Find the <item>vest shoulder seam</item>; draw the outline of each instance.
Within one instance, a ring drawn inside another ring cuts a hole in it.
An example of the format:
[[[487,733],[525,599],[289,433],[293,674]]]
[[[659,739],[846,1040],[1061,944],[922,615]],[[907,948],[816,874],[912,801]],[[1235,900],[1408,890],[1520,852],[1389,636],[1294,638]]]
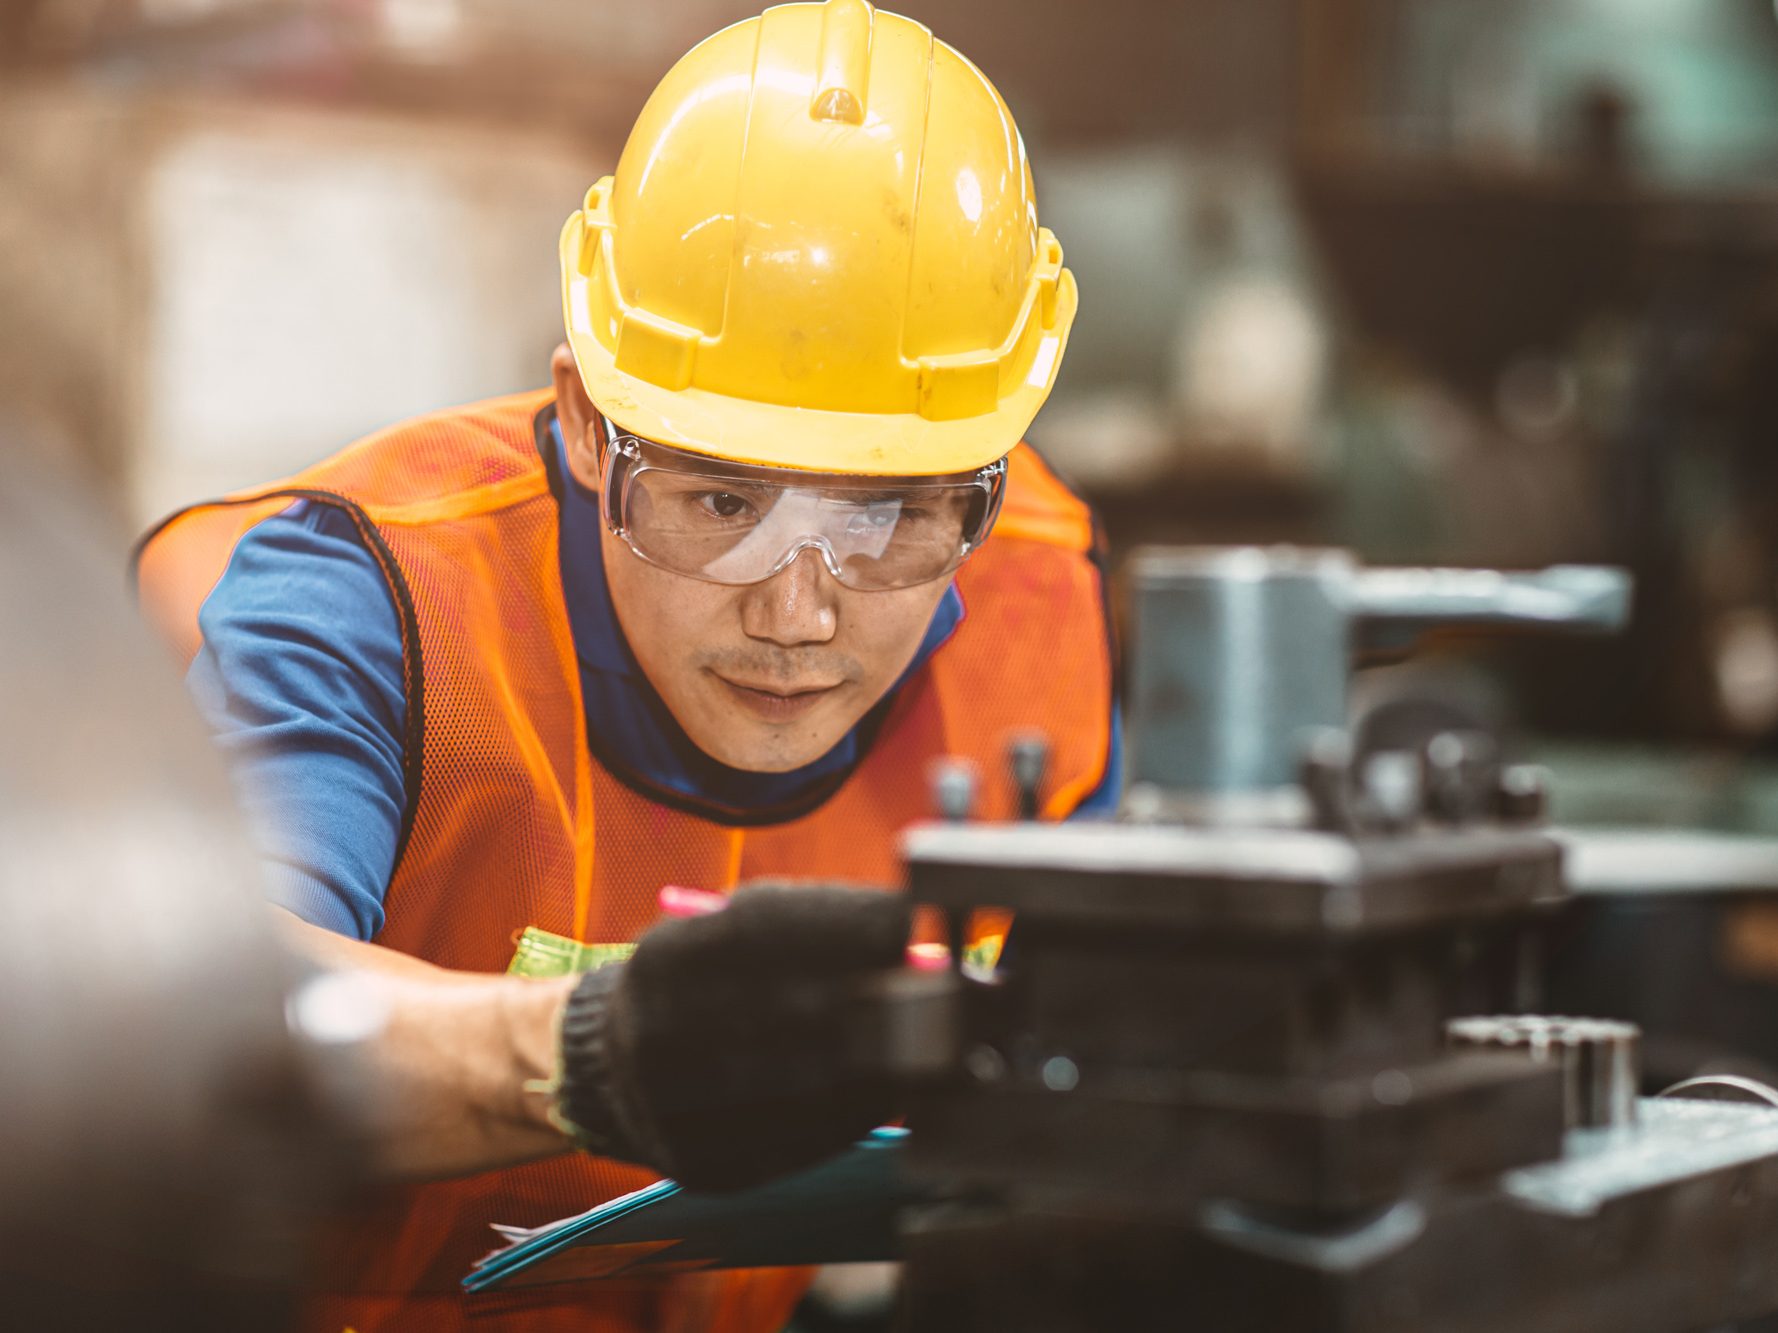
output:
[[[1062,548],[1075,553],[1088,552],[1092,546],[1091,522],[1072,516],[1051,516],[1031,514],[1010,514],[1003,511],[989,536],[990,541],[999,538],[1027,541]]]
[[[1017,456],[1022,467],[1034,473],[1037,484],[1032,495],[1027,497],[1009,488],[1008,504],[1002,509],[990,538],[1000,536],[1060,547],[1075,553],[1090,552],[1094,547],[1096,517],[1091,505],[1062,478],[1038,449],[1027,440],[1021,440],[1009,457]]]
[[[364,512],[378,522],[402,526],[421,526],[431,523],[484,515],[519,505],[549,494],[548,478],[539,470],[471,489],[423,499],[388,504],[361,500]]]

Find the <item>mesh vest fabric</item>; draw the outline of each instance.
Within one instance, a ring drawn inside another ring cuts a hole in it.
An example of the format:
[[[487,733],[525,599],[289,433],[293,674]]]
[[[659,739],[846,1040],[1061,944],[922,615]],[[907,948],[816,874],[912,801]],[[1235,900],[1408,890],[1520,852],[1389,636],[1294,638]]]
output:
[[[780,822],[744,826],[655,797],[641,778],[609,770],[589,747],[558,561],[558,509],[534,441],[534,420],[550,397],[529,393],[431,415],[372,436],[286,482],[181,511],[144,539],[136,567],[143,608],[186,664],[199,648],[198,611],[243,532],[300,495],[350,512],[387,576],[402,622],[408,712],[406,822],[378,943],[450,968],[500,972],[527,925],[588,942],[632,941],[657,918],[657,891],[666,882],[722,891],[756,875],[823,877],[896,886],[898,833],[930,812],[926,775],[938,756],[966,756],[984,773],[982,816],[1010,817],[1016,796],[1002,775],[1008,738],[1041,728],[1054,747],[1043,815],[1063,818],[1100,784],[1108,755],[1113,663],[1090,514],[1024,445],[1013,452],[1006,501],[994,535],[957,574],[967,614],[952,639],[903,685],[857,768],[817,809]],[[310,1326],[334,1330],[511,1328],[771,1330],[781,1326],[802,1284],[788,1273],[702,1275],[696,1283],[611,1283],[470,1299],[455,1295],[457,1280],[494,1242],[489,1222],[538,1225],[643,1185],[649,1173],[607,1161],[566,1156],[513,1169],[388,1191],[328,1246],[328,1287]]]

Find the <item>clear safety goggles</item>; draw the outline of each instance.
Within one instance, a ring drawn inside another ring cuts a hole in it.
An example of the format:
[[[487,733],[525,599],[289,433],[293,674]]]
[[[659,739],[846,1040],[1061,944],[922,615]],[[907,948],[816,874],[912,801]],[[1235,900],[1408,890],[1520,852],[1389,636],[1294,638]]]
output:
[[[601,493],[605,523],[641,558],[673,572],[724,585],[749,585],[774,577],[805,551],[815,551],[830,574],[844,586],[863,591],[907,588],[949,575],[986,538],[1000,509],[1005,479],[1005,459],[966,475],[891,478],[800,473],[782,468],[727,463],[617,432],[606,418]]]

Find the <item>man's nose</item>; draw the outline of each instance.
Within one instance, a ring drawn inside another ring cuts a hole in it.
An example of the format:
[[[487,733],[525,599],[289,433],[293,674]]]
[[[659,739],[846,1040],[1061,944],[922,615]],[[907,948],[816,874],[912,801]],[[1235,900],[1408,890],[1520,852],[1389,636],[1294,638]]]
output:
[[[742,629],[751,638],[787,647],[805,644],[830,642],[836,633],[839,586],[827,570],[818,550],[804,549],[776,576],[745,589],[742,604]]]

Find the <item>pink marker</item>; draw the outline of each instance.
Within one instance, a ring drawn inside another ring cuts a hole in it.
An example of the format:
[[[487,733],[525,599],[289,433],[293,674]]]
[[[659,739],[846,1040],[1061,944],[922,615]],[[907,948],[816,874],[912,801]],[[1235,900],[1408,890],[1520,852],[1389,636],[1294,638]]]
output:
[[[706,915],[722,910],[727,904],[727,897],[720,894],[678,885],[668,884],[659,889],[658,906],[664,915],[683,918]]]
[[[666,916],[682,918],[706,915],[722,910],[730,901],[726,895],[678,885],[664,885],[659,891],[657,898],[659,909]],[[942,971],[950,966],[950,952],[942,943],[909,944],[907,951],[907,962],[910,967],[922,971]]]

